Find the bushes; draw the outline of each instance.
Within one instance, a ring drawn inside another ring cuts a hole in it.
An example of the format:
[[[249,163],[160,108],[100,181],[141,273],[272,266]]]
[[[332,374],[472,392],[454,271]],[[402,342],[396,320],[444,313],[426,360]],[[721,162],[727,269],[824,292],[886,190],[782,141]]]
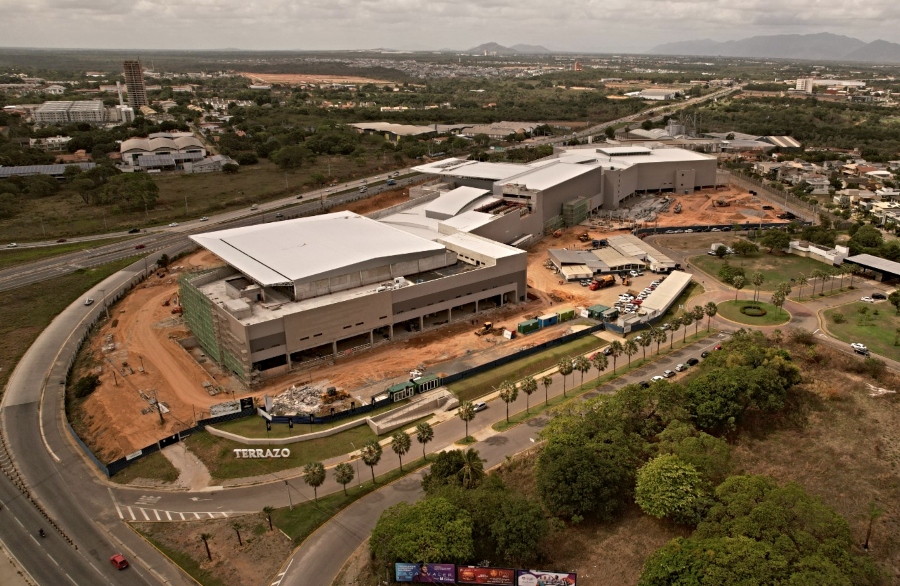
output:
[[[719,280],[729,285],[733,285],[734,278],[738,276],[746,277],[744,267],[735,267],[726,261],[718,272],[718,276]]]
[[[832,319],[835,324],[842,324],[846,322],[846,318],[843,313],[837,312],[832,315]]]
[[[646,514],[662,519],[667,518],[677,523],[692,526],[698,523],[709,502],[709,498],[706,485],[697,469],[692,465],[682,461],[676,455],[668,454],[656,457],[638,471],[635,495],[635,501]]]
[[[78,379],[71,389],[76,398],[81,399],[88,397],[99,386],[100,382],[99,376],[95,374],[89,374]]]

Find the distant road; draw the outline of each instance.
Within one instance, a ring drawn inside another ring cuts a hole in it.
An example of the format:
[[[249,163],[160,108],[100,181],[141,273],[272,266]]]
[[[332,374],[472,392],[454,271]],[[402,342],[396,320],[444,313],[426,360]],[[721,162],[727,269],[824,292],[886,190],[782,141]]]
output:
[[[358,187],[367,184],[366,198],[387,190],[406,186],[426,177],[420,174],[396,180],[396,185],[388,187],[382,174],[378,180],[374,177],[345,183],[334,187],[303,193],[299,201],[297,195],[258,205],[255,211],[248,207],[212,216],[206,221],[194,220],[182,223],[175,227],[155,227],[146,229],[133,238],[95,248],[73,252],[0,270],[0,292],[44,281],[71,273],[79,269],[94,267],[125,258],[144,254],[187,243],[188,235],[222,229],[272,222],[315,213],[322,210],[323,197],[329,208],[359,199]],[[128,237],[128,232],[117,232],[76,239],[69,239],[68,242]],[[55,241],[19,246],[32,248],[57,245]],[[334,194],[348,189],[347,193]],[[409,169],[400,171],[404,175]]]

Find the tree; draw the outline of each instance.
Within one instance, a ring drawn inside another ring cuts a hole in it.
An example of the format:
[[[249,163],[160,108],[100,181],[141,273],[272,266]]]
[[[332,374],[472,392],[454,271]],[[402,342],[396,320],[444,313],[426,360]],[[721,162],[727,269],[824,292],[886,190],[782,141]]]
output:
[[[636,343],[642,348],[643,354],[643,359],[646,360],[646,354],[647,348],[653,343],[652,331],[647,331],[635,338]]]
[[[323,464],[320,462],[311,462],[304,465],[303,476],[304,482],[314,489],[314,499],[317,504],[317,488],[323,484],[326,478],[326,473]]]
[[[560,359],[558,363],[558,372],[562,375],[563,379],[563,396],[566,397],[566,377],[573,372],[574,369],[571,358],[566,356]]]
[[[861,268],[857,265],[849,265],[849,273],[851,278],[849,286],[850,289],[853,289],[853,280],[855,275],[859,274]]]
[[[686,343],[686,334],[688,326],[693,322],[693,317],[692,313],[688,312],[681,315],[680,321],[684,328],[683,333],[683,343]]]
[[[270,158],[281,170],[290,170],[300,168],[304,162],[312,157],[312,153],[307,147],[299,145],[286,146],[273,153]]]
[[[402,472],[402,456],[408,453],[411,447],[411,438],[407,433],[401,430],[397,430],[392,436],[391,443],[391,448],[398,457],[400,464],[400,469]]]
[[[754,301],[758,300],[759,287],[766,281],[764,276],[761,272],[757,272],[752,275],[751,280],[756,290],[754,296]]]
[[[723,258],[728,254],[726,246],[720,244],[720,245],[716,247],[715,252],[714,250],[715,254],[719,259]]]
[[[470,401],[462,401],[458,408],[457,414],[460,419],[464,421],[465,425],[465,437],[469,438],[468,429],[468,425],[469,421],[473,420],[475,416],[474,404]]]
[[[394,563],[409,560],[425,563],[466,563],[474,553],[472,536],[473,524],[470,513],[444,498],[436,497],[425,499],[414,504],[402,502],[383,511],[371,535],[370,546],[373,555],[386,565],[392,567]]]
[[[731,473],[731,450],[729,444],[724,440],[697,430],[692,424],[677,420],[670,423],[663,431],[658,434],[656,447],[658,454],[674,454],[683,462],[692,465],[700,473],[704,480],[714,485],[723,481]]]
[[[704,312],[708,319],[708,326],[707,330],[709,333],[711,326],[711,318],[717,314],[717,306],[715,302],[711,301],[704,306]]]
[[[598,379],[602,372],[608,367],[608,357],[601,352],[596,352],[591,359],[592,366],[598,371]]]
[[[427,461],[427,455],[425,451],[425,445],[433,439],[434,435],[434,431],[431,425],[427,422],[421,422],[416,425],[415,430],[417,442],[422,445],[423,453],[423,458]]]
[[[270,531],[273,530],[272,519],[272,513],[276,510],[271,506],[266,506],[262,508],[262,512],[266,515],[270,529]]]
[[[167,254],[163,253],[159,257],[156,262],[157,266],[161,268],[166,268],[171,262],[171,258]]]
[[[775,249],[782,250],[788,248],[790,241],[790,236],[787,232],[780,230],[768,230],[759,241],[761,245],[769,249],[770,255]]]
[[[615,375],[617,358],[623,354],[624,348],[621,342],[615,340],[610,344],[609,349],[609,355],[612,356],[613,362],[613,373]]]
[[[798,294],[797,301],[799,302],[802,292],[802,288],[808,284],[808,281],[804,274],[800,273],[796,279],[798,286]]]
[[[200,533],[200,539],[204,544],[209,561],[211,561],[211,554],[210,549],[208,543],[211,538],[212,538],[212,534],[208,533]]]
[[[894,291],[888,296],[888,300],[890,304],[894,306],[898,315],[900,315],[900,291]]]
[[[732,247],[735,253],[739,254],[743,256],[748,256],[757,252],[758,252],[759,248],[756,244],[747,240],[743,239],[739,239],[733,243]]]
[[[651,331],[657,344],[657,355],[660,351],[660,345],[666,341],[668,337],[665,329],[659,328],[653,328]]]
[[[868,522],[866,537],[863,548],[864,550],[868,551],[873,527],[874,521],[884,514],[884,510],[878,507],[877,503],[875,501],[871,501],[868,506],[867,512]]]
[[[772,294],[771,301],[773,305],[779,308],[779,314],[785,301],[785,297],[783,293],[779,291],[777,291]]]
[[[476,450],[470,448],[463,453],[462,467],[459,471],[459,476],[461,483],[464,488],[471,489],[477,487],[482,481],[485,475],[484,468],[484,464],[485,460],[481,458]]]
[[[223,164],[221,169],[223,173],[228,174],[237,174],[240,168],[239,165],[232,163]]]
[[[627,355],[629,367],[630,367],[631,360],[632,356],[638,352],[638,346],[633,339],[628,339],[623,346],[623,352]]]
[[[496,552],[505,563],[515,567],[525,567],[537,559],[539,555],[541,542],[548,530],[548,524],[539,504],[520,496],[512,496],[504,499],[490,528],[490,532],[496,543]]]
[[[541,382],[545,389],[545,406],[548,406],[549,404],[548,394],[549,388],[552,384],[552,375],[547,375],[542,378]]]
[[[679,317],[675,316],[670,319],[667,323],[669,327],[667,331],[669,332],[670,350],[673,348],[673,344],[675,335],[677,330],[681,325],[681,321]]]
[[[591,362],[587,357],[583,355],[579,355],[574,361],[574,368],[581,373],[581,384],[583,387],[584,381],[584,376],[591,368]]]
[[[537,381],[533,377],[529,375],[522,379],[520,386],[521,390],[526,396],[526,414],[530,413],[529,412],[529,403],[531,394],[537,391],[538,385]]]
[[[817,270],[812,271],[811,276],[814,279],[822,279],[822,285],[821,292],[824,292],[824,280],[827,275],[824,270],[819,269],[815,269]],[[813,287],[813,296],[815,296],[815,292],[816,286],[814,282]]]
[[[735,289],[736,293],[735,300],[737,300],[738,292],[745,287],[745,278],[741,275],[734,277],[732,285]]]
[[[509,405],[518,399],[518,389],[516,385],[505,379],[499,386],[499,396],[506,406],[506,420],[509,424]]]
[[[355,475],[354,470],[352,465],[345,462],[343,462],[336,465],[334,469],[334,475],[335,481],[342,485],[344,494],[347,495],[346,485],[353,481]]]
[[[464,456],[461,450],[456,449],[440,452],[436,454],[428,471],[423,475],[422,484],[423,490],[429,495],[434,494],[443,487],[448,486],[462,486],[459,474],[464,464]]]
[[[706,485],[697,469],[692,465],[684,462],[672,454],[665,454],[652,459],[638,471],[635,492],[635,501],[646,514],[661,519],[670,519],[678,524],[694,526],[699,522],[704,511],[710,502]]]
[[[374,467],[379,463],[383,453],[383,447],[374,439],[368,442],[361,448],[360,453],[362,459],[365,465],[369,466],[371,471],[373,484],[375,484]]]
[[[111,178],[106,184],[100,197],[94,198],[95,203],[118,205],[120,209],[127,210],[142,209],[146,212],[150,209],[155,207],[158,197],[159,191],[158,187],[150,176],[142,173],[124,173]]]
[[[231,527],[236,533],[239,542],[239,546],[243,545],[240,531],[242,527],[242,525],[238,522],[236,521],[231,523]]]
[[[697,305],[691,310],[692,317],[695,323],[695,336],[697,333],[699,325],[705,315],[705,311],[703,306]]]

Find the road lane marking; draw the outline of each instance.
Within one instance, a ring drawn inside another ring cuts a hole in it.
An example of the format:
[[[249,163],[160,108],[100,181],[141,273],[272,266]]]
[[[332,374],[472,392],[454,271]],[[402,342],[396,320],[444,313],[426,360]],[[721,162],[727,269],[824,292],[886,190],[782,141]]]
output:
[[[126,506],[125,508],[127,509],[132,519],[132,520],[136,520],[136,518],[132,509],[130,506]]]
[[[58,563],[51,555],[47,554],[48,555],[48,559],[49,557],[53,563],[59,567],[59,565]]]
[[[120,520],[124,520],[124,517],[120,508],[110,488],[108,486],[107,489],[111,499],[113,502]]]
[[[157,521],[160,521],[161,519],[160,514],[159,516],[159,511],[154,509],[153,511],[156,517]]]
[[[140,508],[139,508],[145,519],[145,520],[149,521],[150,519],[145,510],[146,509]]]
[[[169,521],[173,520],[172,519],[171,515],[169,511],[165,511],[165,513]]]
[[[70,575],[66,573],[66,577],[76,586],[79,586],[77,582],[73,579],[72,579]]]

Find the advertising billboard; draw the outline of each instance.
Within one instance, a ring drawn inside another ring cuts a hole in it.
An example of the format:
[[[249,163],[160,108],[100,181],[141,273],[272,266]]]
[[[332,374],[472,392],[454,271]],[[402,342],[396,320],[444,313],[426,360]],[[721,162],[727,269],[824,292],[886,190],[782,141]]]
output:
[[[439,584],[444,583],[453,585],[456,581],[456,566],[453,564],[429,564],[395,563],[396,582],[405,582]]]
[[[515,586],[515,570],[498,568],[467,566],[457,566],[457,584],[478,584],[500,586]]]
[[[576,586],[576,573],[567,573],[551,572],[535,570],[518,570],[517,575],[516,586]]]

